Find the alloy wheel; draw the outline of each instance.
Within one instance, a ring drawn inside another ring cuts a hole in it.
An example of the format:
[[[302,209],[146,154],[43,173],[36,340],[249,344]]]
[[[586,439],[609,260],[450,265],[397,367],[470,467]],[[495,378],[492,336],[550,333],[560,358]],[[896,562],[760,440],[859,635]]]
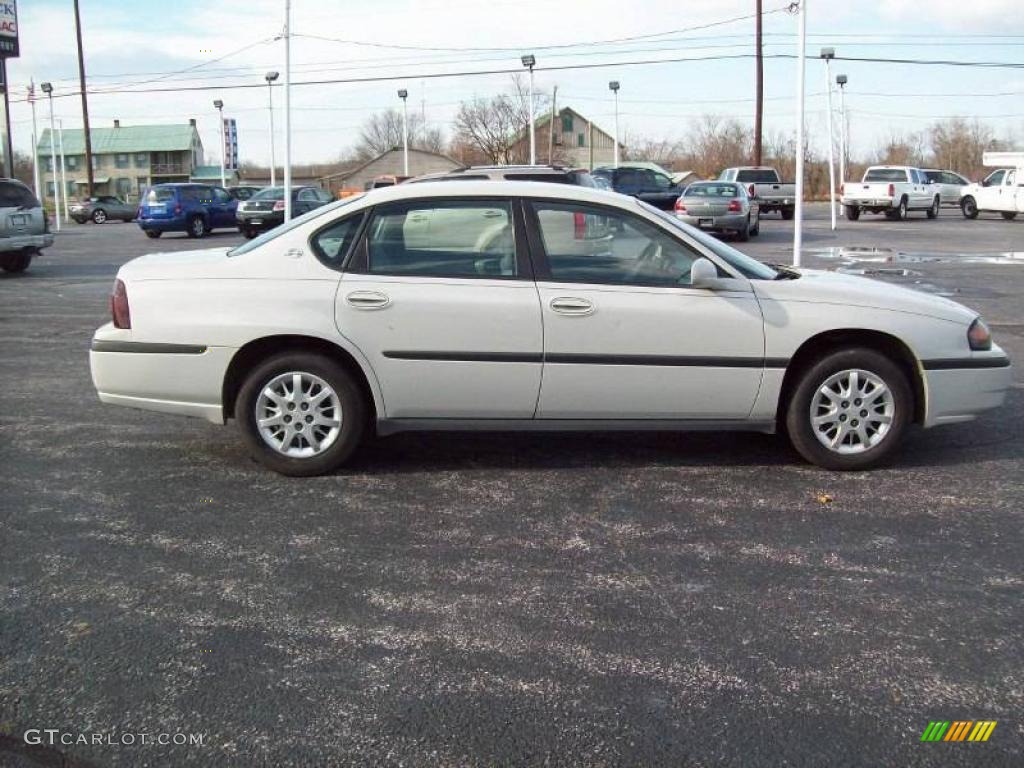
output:
[[[849,369],[832,374],[818,388],[811,400],[809,416],[813,432],[820,443],[833,452],[841,454],[855,454],[862,453],[880,444],[889,432],[895,416],[895,398],[885,381],[872,372],[861,369]]]
[[[322,454],[337,440],[341,430],[343,415],[339,396],[325,380],[308,372],[293,371],[278,375],[267,383],[258,396],[255,409],[255,418],[258,431],[264,442],[277,453],[293,458],[306,458]]]

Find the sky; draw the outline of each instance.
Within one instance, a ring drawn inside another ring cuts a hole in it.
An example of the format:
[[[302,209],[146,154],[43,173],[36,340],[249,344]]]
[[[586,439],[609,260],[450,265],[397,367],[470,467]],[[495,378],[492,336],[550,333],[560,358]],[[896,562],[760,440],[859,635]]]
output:
[[[570,106],[611,132],[614,114],[607,81],[620,81],[620,131],[627,138],[676,139],[700,116],[711,113],[752,123],[754,84],[752,0],[292,0],[292,81],[385,78],[375,81],[293,86],[293,163],[331,162],[357,141],[360,124],[375,111],[401,105],[396,89],[407,88],[410,108],[449,133],[460,100],[489,95],[508,87],[509,74],[431,77],[438,74],[521,68],[520,55],[532,52],[537,58],[536,88],[549,93],[557,85],[559,106]],[[847,61],[834,61],[832,74],[848,74],[846,99],[853,157],[862,157],[890,135],[925,129],[933,119],[954,116],[976,118],[1024,149],[1024,16],[1017,0],[862,0],[858,3],[807,0],[807,127],[813,144],[826,147],[825,71],[817,52],[830,45],[839,57],[906,58],[1022,63],[1019,69],[911,65]],[[219,164],[219,137],[214,98],[225,101],[225,116],[237,119],[241,160],[266,164],[270,157],[268,94],[263,73],[284,68],[284,0],[183,0],[153,4],[127,0],[80,0],[87,72],[90,85],[89,107],[92,126],[170,123],[196,118],[209,162]],[[25,97],[29,80],[54,82],[54,115],[68,128],[81,126],[72,0],[23,0],[18,3],[21,57],[8,62],[13,140],[16,150],[31,151],[32,119]],[[797,53],[797,17],[784,11],[786,0],[765,0],[765,131],[793,131],[796,119],[796,61],[772,56]],[[274,88],[278,164],[283,158],[283,88]],[[38,101],[38,132],[49,122],[48,103]],[[631,65],[622,62],[674,58],[705,60]],[[548,67],[580,64],[588,68],[544,70]],[[173,93],[175,87],[207,88]]]

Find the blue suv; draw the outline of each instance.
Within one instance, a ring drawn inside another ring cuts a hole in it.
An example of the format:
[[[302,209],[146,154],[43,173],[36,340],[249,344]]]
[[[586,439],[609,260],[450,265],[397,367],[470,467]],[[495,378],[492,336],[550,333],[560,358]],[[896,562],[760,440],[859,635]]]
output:
[[[189,237],[198,238],[203,237],[215,228],[226,228],[237,229],[236,212],[238,200],[221,187],[194,183],[169,183],[152,186],[140,202],[137,218],[138,224],[149,238],[158,238],[165,232],[185,232]]]

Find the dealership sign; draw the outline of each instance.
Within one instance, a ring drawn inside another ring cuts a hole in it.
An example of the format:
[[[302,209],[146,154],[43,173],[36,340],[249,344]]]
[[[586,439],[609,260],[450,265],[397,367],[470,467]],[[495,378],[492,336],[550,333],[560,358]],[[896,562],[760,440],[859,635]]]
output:
[[[19,49],[17,15],[16,0],[0,0],[0,58],[11,58],[19,56]]]

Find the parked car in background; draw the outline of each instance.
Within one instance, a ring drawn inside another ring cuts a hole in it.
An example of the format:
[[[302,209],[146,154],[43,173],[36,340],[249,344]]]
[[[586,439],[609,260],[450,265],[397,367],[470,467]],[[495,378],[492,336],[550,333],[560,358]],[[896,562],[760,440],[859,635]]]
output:
[[[48,218],[39,201],[28,187],[17,179],[0,178],[0,268],[7,272],[21,272],[27,269],[34,257],[40,255],[42,249],[53,244],[53,236],[50,232]]]
[[[125,222],[130,222],[134,220],[138,210],[137,206],[128,203],[116,197],[110,196],[93,196],[69,206],[69,214],[72,219],[81,224],[91,221],[97,224],[101,224],[111,219],[115,219]]]
[[[111,321],[95,331],[90,352],[91,377],[102,402],[206,419],[221,424],[233,416],[250,453],[271,470],[298,477],[330,472],[347,461],[370,429],[383,436],[406,430],[525,430],[720,429],[786,433],[802,457],[826,468],[859,471],[890,458],[912,423],[926,427],[966,421],[1002,403],[1014,378],[1010,361],[977,313],[944,297],[848,274],[767,266],[644,202],[577,185],[488,181],[399,185],[331,203],[236,248],[151,254],[120,266],[111,299]],[[582,219],[602,219],[614,241],[606,252],[565,251]],[[440,209],[460,211],[422,228],[418,218]],[[478,236],[494,225],[516,233],[497,242]],[[473,237],[458,222],[479,222]],[[545,218],[546,210],[569,215]]]
[[[592,175],[585,169],[577,169],[554,165],[509,165],[507,166],[472,166],[419,176],[412,179],[407,183],[420,183],[429,181],[480,180],[536,181],[571,184],[588,187],[598,186],[598,177]]]
[[[644,167],[633,167],[621,164],[619,168],[607,167],[596,168],[593,172],[594,178],[605,178],[615,192],[632,196],[663,210],[672,210],[676,200],[685,188],[674,182],[670,176]]]
[[[235,216],[238,229],[248,238],[254,238],[261,232],[271,229],[283,223],[285,210],[284,187],[266,187],[248,200],[238,203]],[[292,216],[299,216],[332,201],[330,193],[316,187],[308,186],[300,186],[291,188],[292,208]]]
[[[922,169],[925,178],[933,187],[939,191],[940,205],[950,207],[960,207],[960,202],[963,190],[970,182],[962,176],[952,171],[933,169]]]
[[[961,200],[961,209],[964,216],[969,219],[977,218],[979,212],[998,212],[1005,220],[1011,220],[1024,210],[1024,153],[1022,153],[1022,168],[1002,168],[994,171],[981,182],[967,186],[964,190]]]
[[[253,185],[240,185],[236,186],[227,187],[227,191],[231,196],[240,201],[248,200],[254,195],[263,189],[265,187]]]
[[[935,219],[939,214],[941,203],[939,190],[932,185],[918,168],[903,166],[873,166],[866,169],[861,182],[844,182],[841,189],[841,202],[848,220],[858,220],[862,212],[883,213],[889,220],[906,220],[909,211],[925,211],[928,219]]]
[[[189,237],[201,238],[216,228],[236,228],[235,213],[238,202],[223,187],[193,183],[168,183],[152,186],[143,197],[138,210],[137,223],[149,238],[158,238],[165,232],[185,232]]]
[[[738,183],[717,181],[693,182],[676,201],[674,211],[676,218],[699,229],[729,234],[744,242],[759,234],[759,209],[757,201],[750,199],[744,186]]]
[[[762,166],[747,166],[723,169],[717,180],[741,183],[746,187],[748,196],[757,200],[761,213],[779,211],[783,219],[788,220],[793,219],[795,208],[795,183],[783,182],[780,175],[775,168]]]

